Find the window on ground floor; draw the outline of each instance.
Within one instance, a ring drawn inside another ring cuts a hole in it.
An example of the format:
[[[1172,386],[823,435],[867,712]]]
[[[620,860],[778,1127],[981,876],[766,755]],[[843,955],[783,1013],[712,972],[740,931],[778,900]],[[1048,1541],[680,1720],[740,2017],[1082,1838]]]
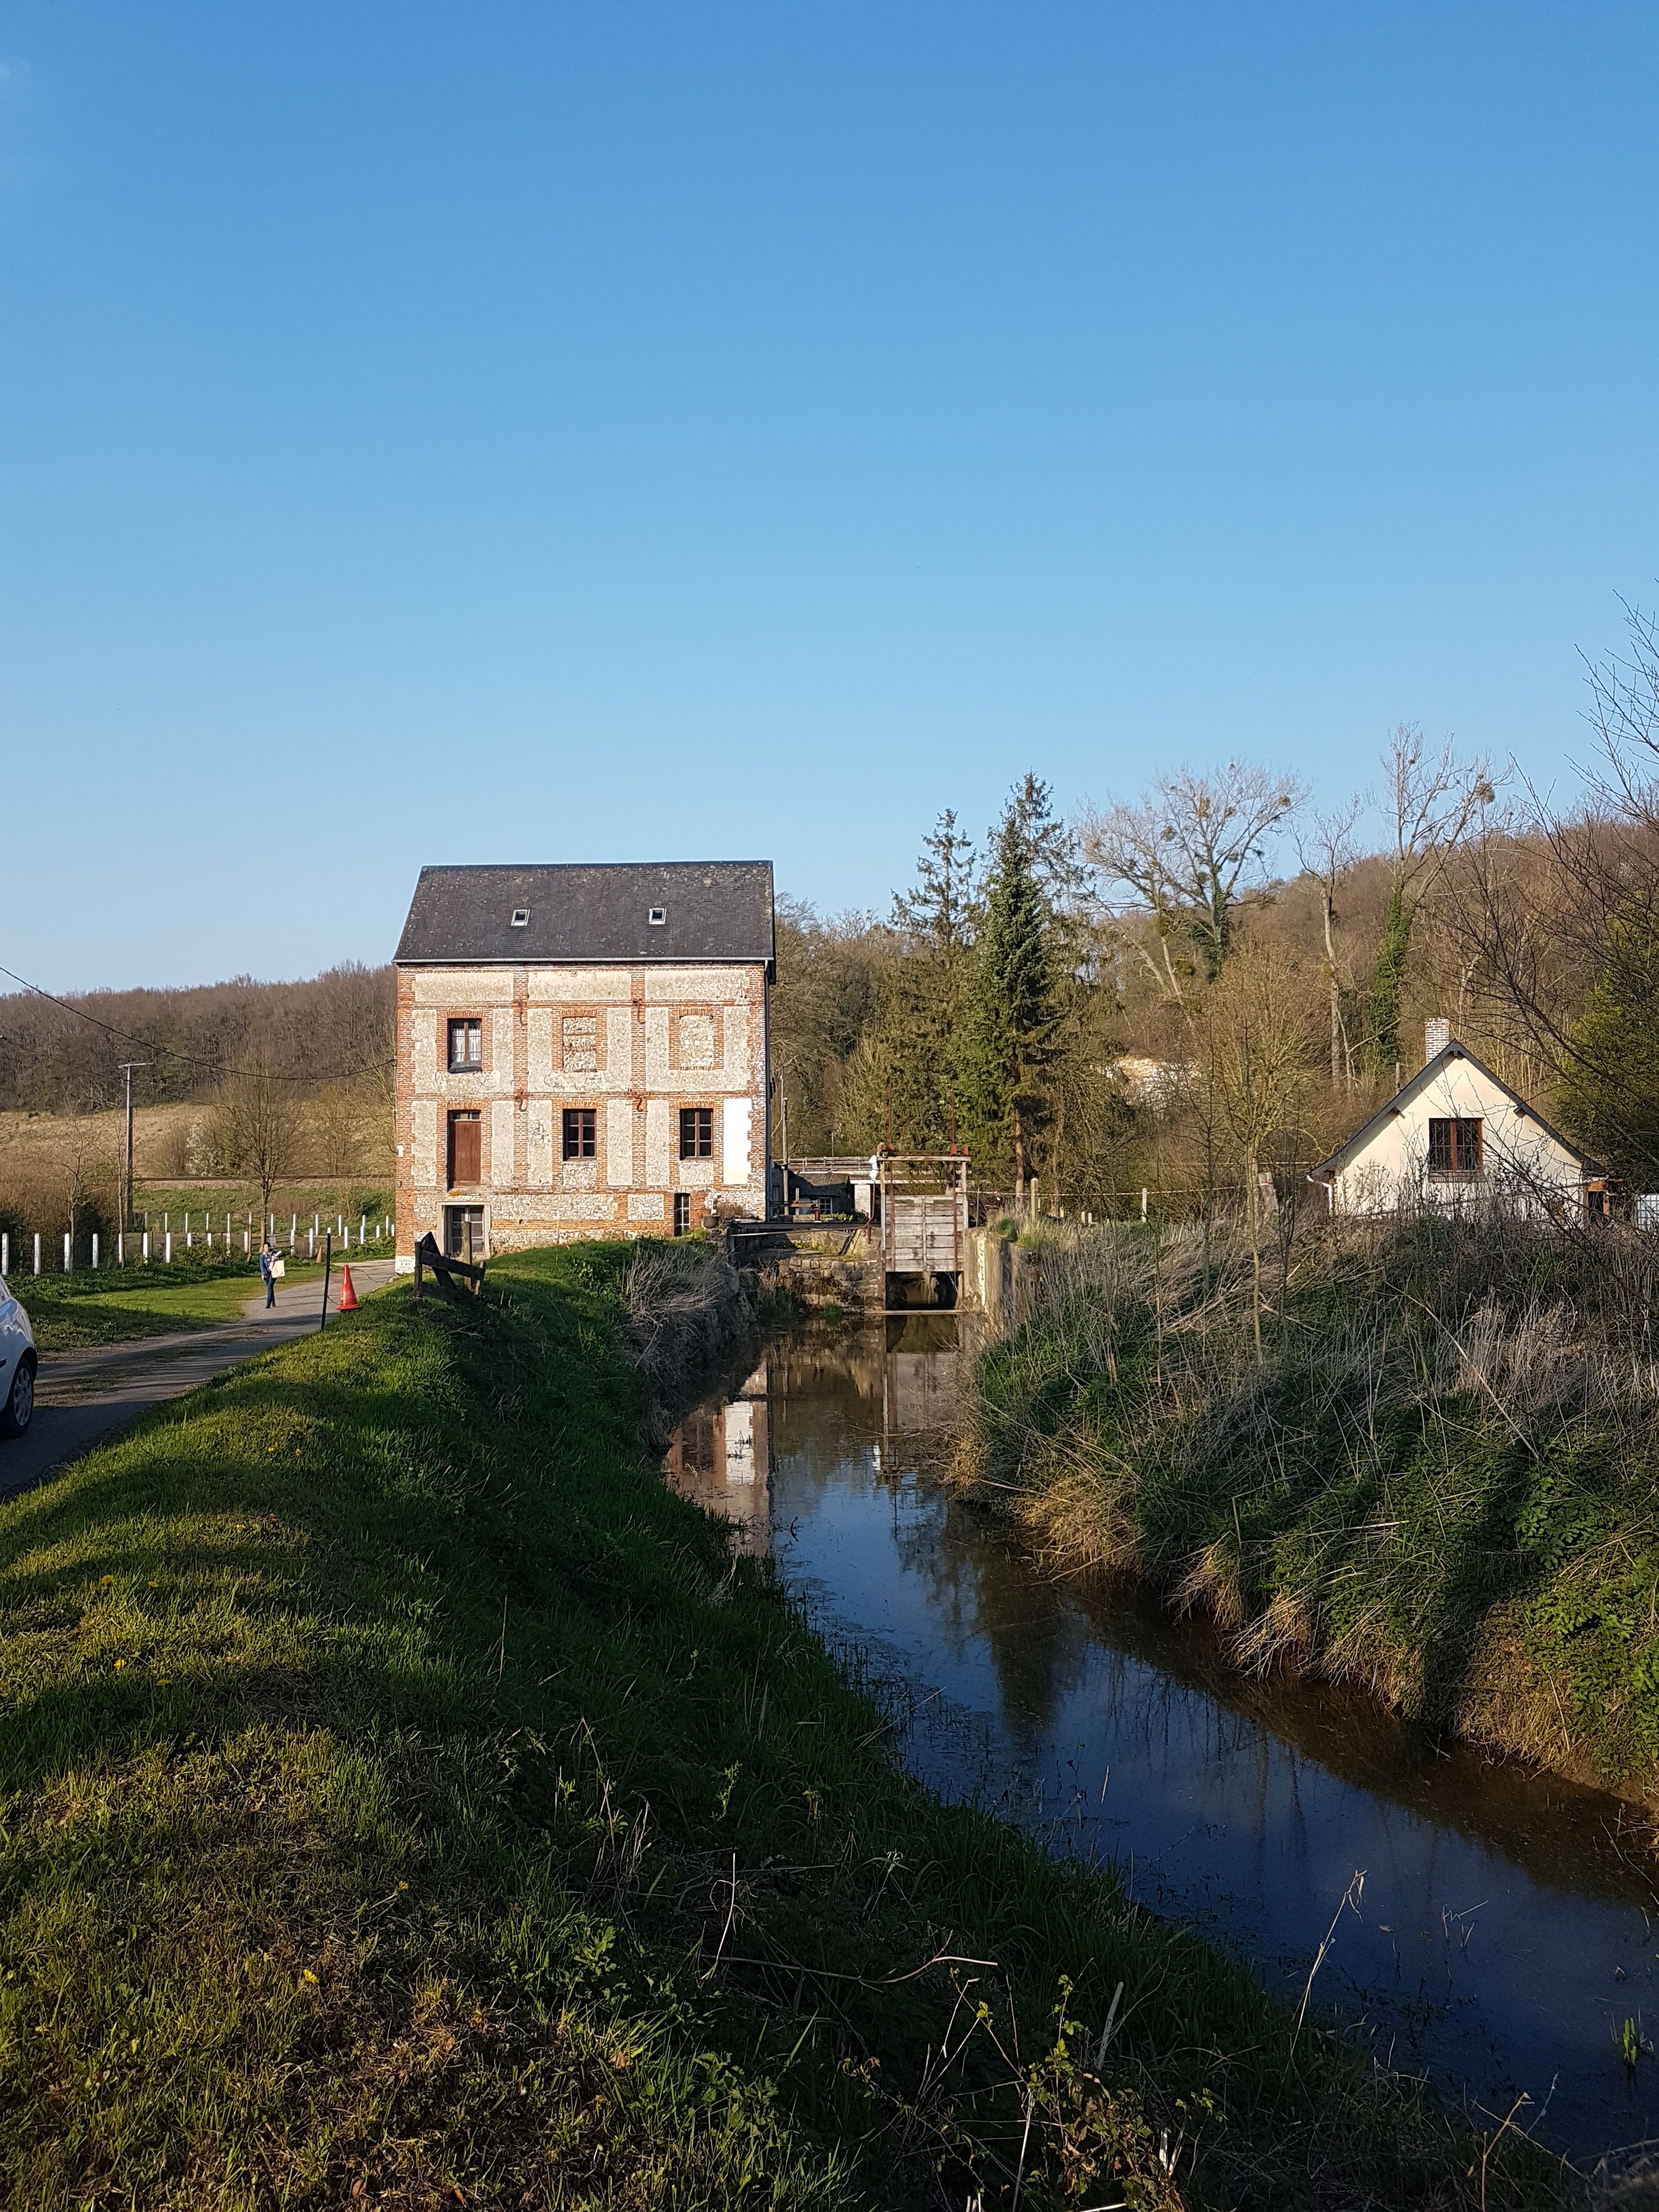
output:
[[[483,1206],[455,1206],[444,1207],[444,1255],[475,1265],[485,1259],[484,1212]]]
[[[566,1161],[595,1158],[597,1147],[596,1127],[596,1109],[589,1108],[564,1109],[562,1115],[562,1157]]]
[[[673,1233],[677,1237],[689,1233],[691,1226],[691,1206],[690,1194],[684,1192],[676,1192],[673,1195]]]
[[[1431,1177],[1468,1179],[1480,1176],[1483,1168],[1483,1121],[1479,1118],[1447,1118],[1430,1119],[1428,1170]]]
[[[710,1107],[687,1107],[679,1110],[679,1156],[681,1159],[712,1159],[714,1156],[714,1109]]]

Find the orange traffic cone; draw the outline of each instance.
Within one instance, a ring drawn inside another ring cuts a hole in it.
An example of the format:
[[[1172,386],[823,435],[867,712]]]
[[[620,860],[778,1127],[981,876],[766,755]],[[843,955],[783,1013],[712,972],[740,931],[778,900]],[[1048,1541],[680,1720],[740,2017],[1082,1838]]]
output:
[[[359,1303],[352,1282],[349,1267],[346,1264],[343,1266],[341,1292],[337,1310],[343,1313],[357,1310]]]

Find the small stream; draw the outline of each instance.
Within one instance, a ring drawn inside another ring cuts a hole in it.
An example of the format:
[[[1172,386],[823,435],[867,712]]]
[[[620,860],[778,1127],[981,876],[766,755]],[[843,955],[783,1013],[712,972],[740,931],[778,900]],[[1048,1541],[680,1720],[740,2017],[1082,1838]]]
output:
[[[769,1553],[829,1640],[857,1645],[908,1688],[902,1757],[941,1796],[974,1802],[1042,1835],[1052,1848],[1115,1861],[1134,1898],[1249,1957],[1270,1985],[1299,2003],[1320,1941],[1337,1924],[1315,1984],[1314,2008],[1367,2023],[1379,2059],[1431,2079],[1447,2098],[1501,2117],[1526,2093],[1518,2119],[1579,2159],[1659,2136],[1659,2056],[1624,2065],[1618,2039],[1627,2018],[1659,2044],[1659,1871],[1642,1814],[1613,1798],[1463,1747],[1439,1748],[1358,1693],[1325,1685],[1242,1677],[1227,1666],[1213,1634],[1114,1585],[1042,1577],[995,1520],[945,1492],[932,1474],[958,1389],[957,1322],[920,1313],[871,1331],[785,1341],[738,1388],[687,1416],[671,1444],[666,1469],[673,1486],[731,1520],[739,1548]],[[1363,1871],[1357,1910],[1342,1901]]]

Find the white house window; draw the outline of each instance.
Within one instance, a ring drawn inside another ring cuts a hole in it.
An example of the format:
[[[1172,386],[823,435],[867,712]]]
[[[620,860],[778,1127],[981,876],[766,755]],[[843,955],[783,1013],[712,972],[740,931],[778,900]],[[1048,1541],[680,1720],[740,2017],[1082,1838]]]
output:
[[[1430,1119],[1428,1169],[1431,1179],[1467,1181],[1480,1176],[1483,1162],[1483,1121],[1479,1118],[1446,1118]]]

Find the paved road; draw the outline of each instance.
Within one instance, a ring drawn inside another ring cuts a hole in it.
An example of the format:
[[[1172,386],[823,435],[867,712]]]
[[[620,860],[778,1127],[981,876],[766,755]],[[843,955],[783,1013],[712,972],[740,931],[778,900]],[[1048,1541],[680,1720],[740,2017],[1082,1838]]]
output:
[[[248,1301],[241,1321],[222,1326],[41,1357],[35,1416],[25,1437],[0,1442],[0,1500],[15,1495],[159,1404],[194,1389],[242,1360],[316,1328],[321,1310],[321,1285],[315,1283],[278,1285],[276,1308],[267,1313],[261,1291]],[[391,1260],[351,1261],[354,1285],[361,1297],[392,1279]],[[331,1284],[331,1313],[338,1301],[338,1270]]]

